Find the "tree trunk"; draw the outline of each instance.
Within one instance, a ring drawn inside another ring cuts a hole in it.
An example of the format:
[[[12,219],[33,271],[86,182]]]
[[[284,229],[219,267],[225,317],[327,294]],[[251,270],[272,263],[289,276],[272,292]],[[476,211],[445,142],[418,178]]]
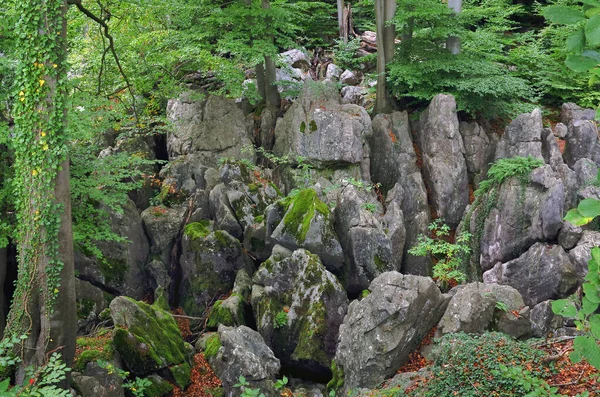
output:
[[[347,28],[345,27],[344,8],[344,0],[337,0],[337,11],[338,21],[339,37],[346,45],[347,41]]]
[[[0,248],[0,338],[2,338],[3,333],[5,325],[5,314],[4,310],[6,295],[5,297],[4,285],[6,277],[8,264],[7,252],[7,248]]]
[[[375,0],[376,29],[377,31],[377,86],[375,107],[374,109],[375,113],[386,113],[393,110],[393,102],[388,93],[386,81],[386,66],[392,59],[394,55],[395,45],[395,37],[396,35],[395,26],[386,23],[393,19],[396,9],[396,4],[395,0]]]
[[[76,316],[73,249],[69,177],[69,161],[65,154],[67,141],[65,132],[67,91],[65,83],[66,75],[66,18],[67,4],[65,0],[22,0],[18,6],[24,17],[17,28],[20,45],[21,72],[16,84],[21,91],[15,105],[15,140],[23,143],[15,147],[15,168],[17,212],[18,280],[4,336],[28,335],[22,346],[17,346],[17,355],[23,359],[17,372],[17,382],[23,381],[26,366],[44,366],[50,351],[58,351],[67,365],[72,364],[75,348]]]
[[[456,36],[448,36],[446,43],[446,48],[453,54],[459,54],[461,51],[461,45],[460,38]],[[448,0],[448,7],[453,10],[456,14],[460,13],[462,8],[462,0]]]

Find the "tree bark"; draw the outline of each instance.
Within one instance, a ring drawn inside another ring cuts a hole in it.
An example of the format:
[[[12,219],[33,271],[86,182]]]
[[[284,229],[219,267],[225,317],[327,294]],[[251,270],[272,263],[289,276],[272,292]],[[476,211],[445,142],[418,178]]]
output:
[[[455,36],[448,36],[446,43],[446,48],[453,54],[459,54],[461,51],[461,42],[459,37]],[[462,6],[462,0],[448,0],[448,7],[453,10],[457,14],[461,13]]]
[[[3,333],[5,325],[5,310],[4,312],[5,301],[7,297],[5,296],[4,285],[6,277],[8,263],[7,252],[7,248],[0,248],[0,338],[2,338]]]
[[[347,41],[347,28],[345,27],[344,8],[344,0],[337,0],[337,11],[338,21],[339,37],[346,45]]]
[[[393,59],[395,48],[395,41],[396,33],[395,26],[388,23],[388,21],[392,20],[396,11],[396,0],[375,0],[376,29],[377,31],[377,83],[376,100],[374,109],[375,113],[386,113],[393,110],[393,102],[387,89],[386,78],[386,65]]]

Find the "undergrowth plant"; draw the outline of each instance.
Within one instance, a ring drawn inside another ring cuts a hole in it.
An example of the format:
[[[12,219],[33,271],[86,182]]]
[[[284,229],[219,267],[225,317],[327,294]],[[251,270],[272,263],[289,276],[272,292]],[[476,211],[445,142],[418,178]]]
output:
[[[460,283],[466,281],[466,275],[460,270],[462,266],[462,262],[467,259],[471,251],[469,244],[471,234],[467,232],[463,232],[456,238],[456,242],[452,243],[445,240],[450,234],[450,227],[444,224],[442,219],[437,219],[427,226],[433,237],[421,234],[418,238],[418,244],[407,251],[412,255],[421,256],[432,255],[434,259],[433,274],[433,278],[437,280],[442,290],[447,290],[451,286],[453,282]]]

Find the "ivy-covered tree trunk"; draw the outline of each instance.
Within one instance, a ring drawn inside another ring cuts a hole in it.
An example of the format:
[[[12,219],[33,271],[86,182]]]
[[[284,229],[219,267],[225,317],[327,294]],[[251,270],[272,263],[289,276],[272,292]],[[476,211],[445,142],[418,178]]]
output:
[[[0,248],[0,338],[2,337],[5,325],[5,313],[4,309],[5,301],[5,295],[4,286],[7,270],[8,263],[7,259],[7,248]]]
[[[257,77],[257,83],[260,95],[265,101],[266,107],[277,109],[280,107],[280,97],[279,92],[275,84],[276,80],[276,66],[274,60],[269,56],[264,56],[264,65],[257,65],[256,69]],[[271,8],[269,0],[261,0],[261,5],[264,10]]]
[[[48,352],[56,350],[61,353],[64,361],[70,365],[74,356],[76,323],[69,175],[69,163],[67,155],[66,118],[66,18],[67,0],[20,0],[16,5],[20,19],[15,27],[19,64],[15,82],[18,94],[13,111],[15,124],[11,145],[15,154],[14,171],[17,220],[18,278],[4,336],[27,336],[16,352],[22,360],[17,376],[18,381],[22,380],[25,365],[41,366],[46,362]]]
[[[448,36],[446,43],[446,48],[453,54],[459,54],[461,50],[461,45],[460,38],[456,36]],[[453,10],[456,14],[460,13],[462,8],[462,0],[448,0],[448,7]]]
[[[388,23],[394,18],[396,10],[396,0],[375,0],[376,29],[377,31],[377,82],[376,101],[374,109],[375,113],[386,113],[393,110],[393,103],[388,91],[386,83],[386,65],[393,59],[395,48],[395,41],[396,33],[395,26]]]

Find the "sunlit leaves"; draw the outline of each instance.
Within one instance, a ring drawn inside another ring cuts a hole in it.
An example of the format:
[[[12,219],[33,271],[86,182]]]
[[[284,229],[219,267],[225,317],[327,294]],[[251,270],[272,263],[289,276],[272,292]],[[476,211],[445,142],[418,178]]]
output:
[[[572,7],[556,5],[547,7],[542,11],[542,15],[547,19],[554,23],[561,24],[574,24],[582,21],[586,19],[584,13]]]

